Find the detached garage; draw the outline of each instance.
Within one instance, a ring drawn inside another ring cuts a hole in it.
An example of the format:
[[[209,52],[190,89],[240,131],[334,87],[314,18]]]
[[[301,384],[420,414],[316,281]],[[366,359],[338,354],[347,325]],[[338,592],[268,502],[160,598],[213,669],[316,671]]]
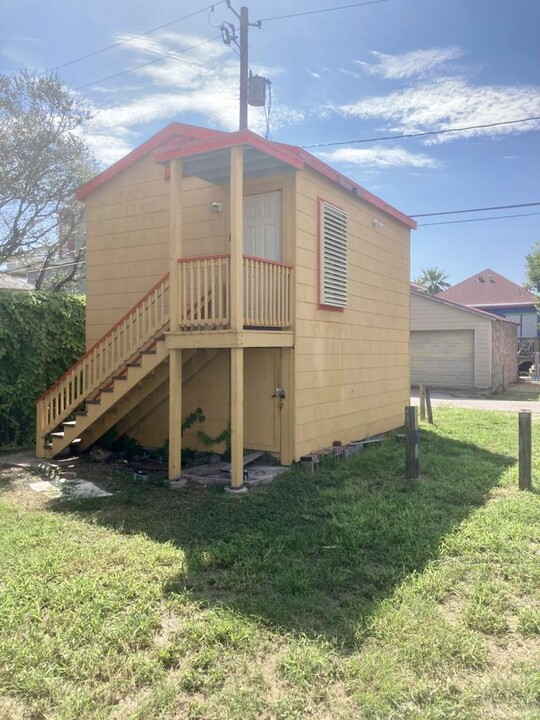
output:
[[[463,306],[411,289],[411,379],[413,386],[422,383],[436,387],[452,387],[496,390],[504,382],[509,383],[518,381],[517,330],[515,324],[495,315]]]

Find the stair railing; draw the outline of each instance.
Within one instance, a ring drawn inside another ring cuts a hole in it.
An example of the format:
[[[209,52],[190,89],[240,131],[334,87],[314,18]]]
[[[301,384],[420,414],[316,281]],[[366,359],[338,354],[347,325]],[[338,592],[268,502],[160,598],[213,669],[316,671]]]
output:
[[[169,273],[167,273],[119,320],[73,365],[36,401],[36,430],[38,441],[51,432],[64,420],[86,399],[135,355],[148,342],[166,328],[169,322]]]

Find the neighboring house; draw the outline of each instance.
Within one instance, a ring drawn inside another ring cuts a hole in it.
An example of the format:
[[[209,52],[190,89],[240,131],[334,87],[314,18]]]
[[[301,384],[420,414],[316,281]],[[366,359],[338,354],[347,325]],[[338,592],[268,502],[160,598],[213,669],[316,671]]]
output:
[[[411,379],[413,386],[422,383],[432,386],[470,388],[496,390],[508,383],[516,382],[518,378],[517,329],[516,324],[499,316],[455,303],[439,296],[432,296],[411,287]]]
[[[34,286],[29,283],[25,280],[17,277],[14,277],[8,274],[0,272],[0,290],[19,291],[30,291],[34,290]]]
[[[78,265],[82,272],[82,278],[78,272],[76,278],[68,283],[67,288],[70,292],[85,295],[84,261],[85,231],[84,216],[80,202],[73,212],[67,211],[60,216],[57,230],[58,234],[55,253],[47,259],[47,249],[31,250],[8,259],[5,263],[4,268],[11,276],[20,278],[31,284],[33,290],[41,275],[44,263],[48,261],[48,268],[44,273],[42,288],[47,289],[51,284],[50,280],[55,282],[71,273],[73,266]]]
[[[533,338],[540,337],[539,318],[536,307],[537,300],[534,294],[490,269],[487,269],[437,294],[440,298],[499,315],[517,324],[518,328],[518,338]]]
[[[37,455],[52,457],[80,437],[79,447],[87,447],[110,427],[155,447],[169,440],[169,477],[180,475],[180,447],[201,447],[197,429],[215,437],[230,428],[233,488],[243,484],[243,448],[273,452],[285,465],[337,441],[344,444],[399,427],[409,398],[409,277],[410,231],[414,221],[300,148],[266,140],[249,131],[226,133],[173,123],[81,188],[78,195],[87,205],[87,355],[38,401]],[[181,433],[181,423],[200,406],[207,420]],[[66,417],[77,419],[54,433]]]

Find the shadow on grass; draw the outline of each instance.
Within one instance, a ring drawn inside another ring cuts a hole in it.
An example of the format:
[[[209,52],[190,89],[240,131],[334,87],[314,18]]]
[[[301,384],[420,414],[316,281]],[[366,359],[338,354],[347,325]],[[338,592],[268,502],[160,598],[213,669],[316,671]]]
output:
[[[212,606],[219,604],[256,618],[267,625],[313,636],[318,635],[344,648],[358,641],[359,633],[378,604],[411,572],[421,572],[428,562],[437,556],[441,540],[477,507],[482,505],[504,471],[515,462],[514,458],[451,439],[429,430],[421,430],[423,478],[414,486],[400,479],[404,465],[404,446],[389,437],[382,446],[310,475],[296,470],[246,497],[230,498],[220,489],[193,488],[175,493],[159,488],[134,486],[125,479],[113,481],[114,496],[106,499],[56,503],[53,507],[56,512],[67,512],[127,534],[142,533],[159,542],[171,542],[186,553],[185,569],[168,581],[163,594],[185,593]]]

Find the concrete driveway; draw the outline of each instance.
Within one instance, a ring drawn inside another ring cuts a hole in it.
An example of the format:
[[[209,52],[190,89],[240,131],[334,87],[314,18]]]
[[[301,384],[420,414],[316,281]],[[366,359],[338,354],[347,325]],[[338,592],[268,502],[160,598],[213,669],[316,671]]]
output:
[[[457,397],[449,392],[444,390],[431,389],[431,399],[432,407],[444,406],[471,409],[487,410],[509,412],[517,412],[520,410],[530,410],[535,414],[540,415],[540,402],[536,401],[506,400],[479,398]],[[411,388],[411,404],[419,406],[419,392],[418,388]]]

